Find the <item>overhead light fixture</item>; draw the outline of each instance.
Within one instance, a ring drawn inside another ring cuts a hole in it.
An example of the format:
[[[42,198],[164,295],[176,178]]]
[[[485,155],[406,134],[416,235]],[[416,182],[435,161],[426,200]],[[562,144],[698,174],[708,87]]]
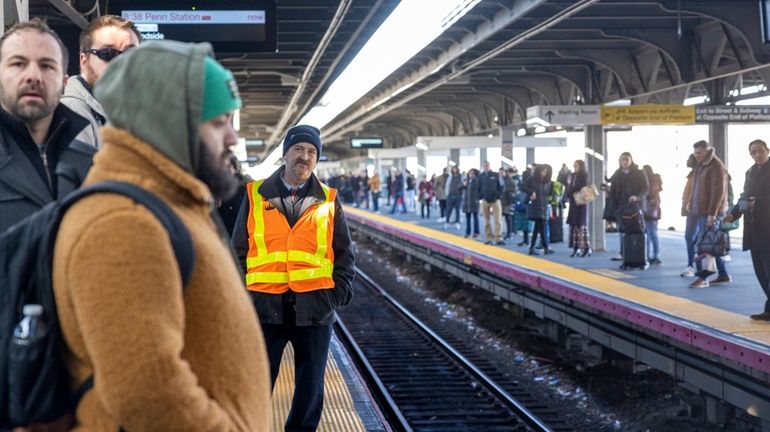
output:
[[[544,126],[538,126],[534,129],[535,133],[542,133],[546,132],[546,127]]]
[[[421,142],[419,142],[414,146],[419,150],[426,151],[429,149],[428,146]]]
[[[402,0],[345,69],[331,85],[321,99],[326,105],[316,105],[298,122],[322,128],[410,59],[439,36],[447,28],[467,13],[480,0]],[[405,28],[411,31],[405,32]]]
[[[490,139],[494,138],[494,136],[491,132],[487,137]]]
[[[524,128],[519,128],[516,134],[516,135],[522,137],[520,136],[525,136],[527,134],[527,130]]]

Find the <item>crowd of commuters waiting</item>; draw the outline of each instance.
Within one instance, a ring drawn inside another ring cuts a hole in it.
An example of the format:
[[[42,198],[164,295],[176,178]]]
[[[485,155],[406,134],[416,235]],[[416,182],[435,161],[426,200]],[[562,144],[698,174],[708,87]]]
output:
[[[530,255],[552,254],[551,243],[562,241],[561,225],[568,225],[567,241],[573,257],[587,257],[592,253],[588,227],[588,211],[590,203],[575,199],[586,189],[597,183],[589,175],[585,161],[575,160],[571,170],[564,163],[555,177],[549,164],[531,164],[521,174],[514,166],[492,170],[488,162],[483,162],[480,170],[473,167],[465,171],[453,163],[438,175],[424,176],[417,182],[411,172],[392,169],[381,189],[392,213],[413,211],[428,220],[437,210],[444,229],[462,230],[462,214],[465,221],[465,237],[480,238],[480,212],[484,229],[484,240],[489,244],[504,245],[518,233],[523,236],[517,246],[527,246]],[[682,215],[686,221],[685,235],[686,265],[680,276],[694,278],[688,286],[695,288],[707,287],[712,284],[729,284],[732,280],[727,268],[730,255],[714,257],[715,269],[707,270],[697,251],[698,238],[708,229],[730,230],[739,227],[737,220],[744,216],[744,249],[752,251],[752,261],[762,289],[770,296],[770,242],[757,240],[766,238],[770,230],[763,221],[770,212],[770,204],[765,204],[770,190],[766,165],[768,148],[763,140],[754,140],[750,145],[750,154],[756,164],[747,172],[743,192],[737,200],[733,197],[730,175],[710,144],[702,140],[695,143],[687,162],[687,180],[682,196]],[[610,228],[620,228],[619,219],[629,206],[640,214],[646,245],[646,260],[651,265],[662,264],[658,224],[661,218],[661,195],[664,180],[650,165],[638,166],[629,152],[623,152],[618,159],[618,168],[600,185],[605,192],[603,217]],[[355,191],[349,201],[377,211],[380,189],[371,187],[372,179],[351,175],[337,177],[352,184],[340,188]],[[770,321],[770,299],[764,311],[751,318]],[[622,252],[623,233],[621,228],[619,248]],[[620,261],[624,258],[620,253],[611,259]],[[408,193],[416,185],[416,193]]]

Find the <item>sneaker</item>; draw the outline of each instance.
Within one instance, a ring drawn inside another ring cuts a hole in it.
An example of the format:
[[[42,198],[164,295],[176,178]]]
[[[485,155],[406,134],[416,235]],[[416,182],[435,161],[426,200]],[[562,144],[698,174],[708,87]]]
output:
[[[474,233],[473,236],[473,238],[477,238],[481,235],[478,233]]]
[[[493,241],[491,240],[486,240],[484,244],[488,245],[492,245],[493,243]]]
[[[555,252],[554,250],[549,248],[544,251],[544,254],[547,255],[554,254]]]
[[[621,261],[623,260],[622,255],[619,254],[611,258],[612,261]]]
[[[652,265],[659,265],[663,262],[661,260],[657,258],[652,258],[654,259],[649,260],[649,264]]]
[[[705,279],[701,278],[697,278],[696,280],[692,282],[689,286],[691,288],[698,288],[709,287],[710,285],[709,281]]]
[[[448,225],[449,224],[445,223],[443,225],[443,230],[447,230],[448,229]]]
[[[765,321],[770,321],[770,312],[762,312],[762,313],[750,315],[750,319],[754,320]]]
[[[524,241],[517,243],[517,246],[527,246],[528,244],[528,242]]]
[[[455,226],[456,229],[459,230],[461,229],[461,225],[458,223],[456,223]]]
[[[710,281],[711,284],[726,284],[731,282],[732,280],[731,276],[727,275],[719,275],[718,277]]]
[[[496,242],[496,245],[500,246],[504,246],[507,244],[503,241],[501,240]]]
[[[693,267],[689,266],[679,275],[682,277],[691,277],[695,276],[695,273]]]
[[[731,260],[731,256],[729,254],[722,256],[722,260],[725,262],[730,262]]]

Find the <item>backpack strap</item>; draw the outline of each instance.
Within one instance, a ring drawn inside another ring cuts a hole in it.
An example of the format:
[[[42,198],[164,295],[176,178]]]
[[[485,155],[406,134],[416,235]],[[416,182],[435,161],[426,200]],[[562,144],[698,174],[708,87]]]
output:
[[[152,193],[134,184],[117,181],[105,181],[79,189],[65,197],[62,203],[62,209],[65,210],[81,198],[96,193],[114,193],[126,196],[150,210],[161,223],[168,233],[177,261],[180,270],[183,286],[187,286],[193,269],[195,260],[193,243],[188,230],[175,213],[160,199]]]

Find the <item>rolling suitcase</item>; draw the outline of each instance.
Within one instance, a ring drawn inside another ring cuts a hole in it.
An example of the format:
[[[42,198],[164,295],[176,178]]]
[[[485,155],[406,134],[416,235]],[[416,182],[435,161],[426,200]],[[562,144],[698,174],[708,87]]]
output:
[[[559,218],[549,219],[550,237],[550,243],[554,243],[563,242],[563,219]]]
[[[622,235],[622,251],[621,249],[622,260],[621,269],[638,268],[644,270],[648,268],[649,264],[647,260],[647,247],[646,234],[642,233],[626,233]]]

